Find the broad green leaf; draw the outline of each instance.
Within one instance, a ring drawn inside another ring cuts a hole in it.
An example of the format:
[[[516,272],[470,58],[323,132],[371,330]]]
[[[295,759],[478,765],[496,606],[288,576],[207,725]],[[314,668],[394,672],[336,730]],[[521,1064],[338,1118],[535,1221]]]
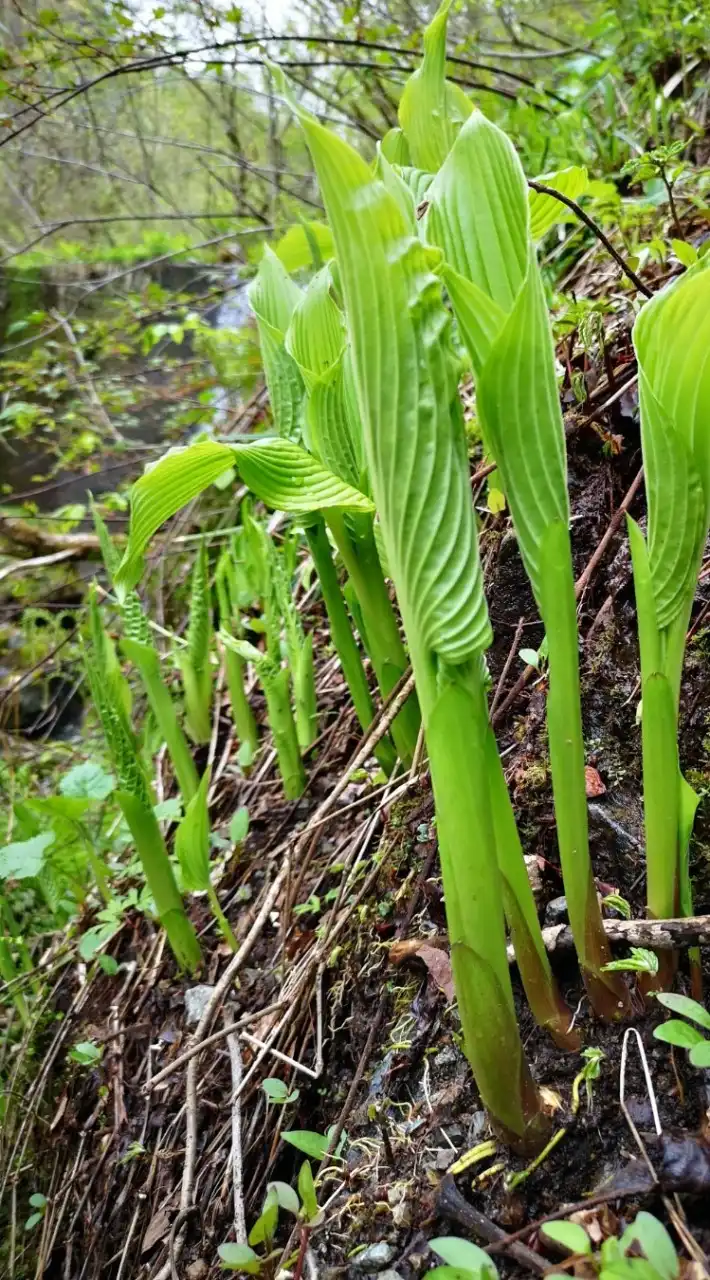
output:
[[[344,298],[369,479],[381,523],[389,568],[392,572],[408,634],[444,662],[464,662],[490,642],[490,626],[483,592],[458,390],[458,364],[450,345],[450,322],[434,267],[438,260],[412,233],[396,200],[351,147],[293,103],[307,137],[336,244],[341,292]]]
[[[24,879],[36,877],[42,870],[48,848],[54,843],[55,835],[54,830],[49,830],[23,841],[13,842],[0,849],[0,880],[9,879]]]
[[[546,1223],[541,1227],[541,1234],[546,1241],[552,1241],[564,1247],[571,1255],[589,1255],[592,1251],[591,1241],[587,1233],[581,1225],[566,1221],[555,1221]]]
[[[534,241],[540,240],[552,226],[559,222],[574,219],[574,214],[561,202],[549,195],[537,192],[531,189],[529,193],[530,217],[530,232]],[[589,183],[587,169],[581,166],[573,166],[554,172],[536,175],[535,181],[575,200],[586,191]]]
[[[701,1033],[687,1023],[673,1019],[654,1029],[654,1038],[674,1046],[688,1049],[697,1044],[705,1043],[704,1038]]]
[[[314,242],[323,263],[333,257],[334,251],[332,233],[325,223],[311,222],[293,225],[274,245],[274,252],[289,273],[319,265],[313,259],[313,248]]]
[[[627,1251],[634,1242],[639,1244],[661,1280],[675,1280],[679,1273],[679,1261],[674,1245],[668,1232],[661,1222],[649,1213],[641,1211],[635,1220],[624,1232],[619,1242],[622,1249]]]
[[[269,1190],[265,1199],[262,1211],[249,1233],[248,1239],[250,1246],[266,1242],[270,1247],[277,1226],[279,1206],[277,1196]]]
[[[247,291],[249,301],[256,318],[259,332],[263,368],[275,426],[279,434],[288,439],[298,439],[301,432],[301,418],[303,395],[302,379],[292,358],[285,346],[284,339],[293,312],[301,297],[301,290],[291,278],[281,261],[267,245],[257,274]]]
[[[230,839],[234,844],[242,844],[246,838],[249,828],[249,812],[246,806],[240,806],[234,814],[231,820],[229,829]]]
[[[691,244],[686,241],[678,239],[671,239],[671,247],[676,258],[687,268],[694,266],[698,262],[699,258],[697,249]]]
[[[70,769],[60,780],[59,789],[63,796],[98,800],[105,799],[115,787],[115,779],[98,764],[87,761]]]
[[[175,849],[181,868],[185,889],[189,891],[206,891],[210,883],[209,842],[210,829],[207,798],[210,779],[210,771],[206,770],[202,777],[197,791],[187,806],[184,816],[177,829],[175,837]]]
[[[660,1004],[672,1012],[687,1018],[710,1031],[710,1013],[698,1002],[686,996],[670,992],[657,992],[656,998]]]
[[[370,499],[334,474],[298,445],[287,440],[273,438],[266,440],[241,443],[234,446],[236,464],[243,481],[265,504],[278,510],[299,514],[335,507],[364,512],[372,511],[373,505]]]
[[[298,1188],[303,1208],[303,1214],[307,1222],[312,1223],[318,1218],[319,1210],[311,1166],[309,1161],[304,1161],[299,1172],[298,1181]]]
[[[448,1266],[480,1276],[484,1280],[497,1277],[497,1271],[490,1257],[481,1249],[470,1241],[455,1237],[440,1237],[429,1241],[429,1248],[435,1252]]]
[[[329,1143],[328,1137],[311,1131],[303,1131],[298,1130],[282,1132],[281,1137],[292,1146],[306,1155],[320,1161],[325,1157]]]
[[[418,168],[435,172],[443,162],[450,150],[459,127],[474,108],[461,87],[446,81],[446,45],[447,21],[451,0],[443,0],[424,34],[424,55],[422,63],[406,82],[399,105],[399,121],[407,142],[412,164]]]
[[[280,1104],[286,1103],[289,1093],[289,1089],[286,1083],[278,1078],[265,1078],[262,1083],[262,1088],[269,1101]]]
[[[700,1043],[692,1046],[689,1052],[689,1059],[692,1065],[698,1068],[706,1068],[710,1067],[710,1041],[704,1040]]]
[[[428,191],[427,239],[442,248],[446,265],[442,272],[462,334],[471,356],[476,381],[477,409],[486,443],[496,461],[517,534],[521,553],[538,602],[541,594],[540,551],[544,530],[554,521],[568,522],[568,507],[564,431],[555,376],[554,351],[543,287],[530,235],[527,186],[520,162],[507,136],[477,111],[464,124],[445,162]]]
[[[297,1217],[300,1210],[300,1204],[298,1195],[295,1191],[288,1183],[277,1181],[273,1181],[268,1183],[267,1192],[275,1196],[280,1209],[281,1208]]]
[[[218,1245],[218,1254],[220,1258],[222,1269],[247,1272],[249,1274],[258,1274],[262,1266],[262,1260],[248,1244],[228,1242]]]
[[[229,445],[208,441],[170,452],[144,474],[131,490],[131,516],[128,545],[116,578],[117,591],[125,590],[135,585],[141,576],[144,553],[153,535],[163,523],[204,490],[227,468],[236,464],[244,482],[261,500],[277,509],[298,513],[330,507],[341,507],[364,511],[373,510],[371,501],[327,470],[297,444],[276,436]]]
[[[695,586],[700,556],[710,521],[710,272],[703,260],[645,304],[636,321],[632,335],[640,369],[639,388],[643,452],[649,512],[649,553],[659,627],[665,628],[679,616]]]
[[[156,530],[168,519],[207,488],[225,471],[234,465],[234,454],[231,446],[213,441],[205,441],[183,448],[171,450],[144,473],[131,490],[131,513],[128,545],[115,577],[115,586],[120,597],[137,583],[142,573],[144,552]]]

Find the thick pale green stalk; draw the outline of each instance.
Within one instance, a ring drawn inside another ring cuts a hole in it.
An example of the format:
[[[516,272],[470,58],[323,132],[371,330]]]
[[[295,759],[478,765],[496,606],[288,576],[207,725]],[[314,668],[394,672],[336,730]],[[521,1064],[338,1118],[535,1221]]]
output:
[[[193,927],[185,911],[168,856],[164,840],[152,808],[128,791],[121,790],[116,793],[118,801],[134,840],[160,923],[165,928],[171,947],[179,965],[192,973],[201,963],[200,947]]]
[[[301,750],[306,751],[313,743],[317,734],[318,715],[315,682],[315,671],[313,653],[313,635],[311,633],[304,637],[300,646],[292,651],[291,670],[294,691],[295,719],[298,742]]]
[[[331,638],[336,649],[361,728],[366,732],[372,721],[374,710],[366,675],[359,650],[352,629],[334,563],[324,521],[321,516],[304,526],[309,548],[320,583],[329,623]],[[377,759],[386,772],[391,773],[397,757],[391,741],[388,737],[380,741],[376,750]]]
[[[483,591],[457,383],[458,366],[450,345],[450,322],[429,255],[402,214],[400,205],[357,153],[294,104],[308,141],[337,250],[339,288],[343,297],[368,473],[381,523],[387,560],[398,596],[422,710],[436,802],[437,824],[455,981],[467,1055],[494,1123],[520,1148],[543,1142],[545,1123],[520,1040],[506,955],[502,897],[488,793],[485,753],[488,725],[483,689],[481,654],[492,638]],[[370,618],[364,619],[370,645]]]
[[[153,647],[125,637],[121,643],[122,650],[138,670],[160,732],[166,744],[184,804],[188,804],[197,790],[199,779],[189,745],[180,725],[170,692],[162,680],[159,656]]]
[[[294,716],[290,700],[290,673],[284,668],[275,672],[261,672],[260,676],[266,699],[269,723],[273,736],[285,795],[288,800],[295,800],[304,792],[306,784],[306,777],[300,751]]]
[[[370,517],[364,516],[347,524],[341,512],[328,512],[325,517],[346,568],[362,611],[364,628],[363,641],[369,654],[382,695],[386,697],[405,673],[409,664],[378,556]],[[405,766],[411,763],[419,732],[420,716],[416,695],[412,694],[392,725],[392,735],[399,756]]]
[[[571,1011],[562,998],[552,972],[541,932],[537,911],[508,789],[493,731],[489,728],[486,745],[486,764],[497,859],[502,879],[503,901],[519,971],[532,1012],[540,1025],[546,1027],[560,1048],[570,1050],[579,1048],[581,1042],[578,1033],[570,1028],[572,1021]]]
[[[608,1019],[618,1018],[626,1011],[628,996],[616,973],[602,973],[602,967],[611,961],[611,952],[601,922],[597,894],[588,853],[588,825],[584,775],[584,747],[581,708],[576,610],[573,570],[567,526],[555,521],[545,531],[541,551],[542,609],[548,645],[549,677],[547,716],[557,835],[570,920],[584,980],[597,1014]]]

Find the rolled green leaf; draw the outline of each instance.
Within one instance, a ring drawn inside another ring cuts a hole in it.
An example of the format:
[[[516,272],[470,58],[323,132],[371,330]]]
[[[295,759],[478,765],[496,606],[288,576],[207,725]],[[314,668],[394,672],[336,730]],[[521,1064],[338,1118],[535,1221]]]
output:
[[[550,647],[550,688],[548,719],[558,841],[571,924],[583,974],[597,1013],[616,1018],[629,1006],[623,980],[601,970],[609,955],[589,858],[573,571],[568,530],[569,516],[564,431],[555,377],[554,349],[542,282],[530,232],[530,202],[524,173],[511,142],[477,110],[466,120],[428,191],[425,236],[444,253],[441,270],[474,370],[478,414],[487,449],[495,460],[513,520],[521,555],[548,634],[554,624],[557,640]],[[554,575],[555,591],[545,580],[545,572]],[[570,746],[566,724],[573,723]]]
[[[296,441],[300,440],[302,425],[303,382],[297,366],[285,346],[284,339],[294,308],[300,300],[301,292],[276,254],[266,244],[257,274],[247,290],[249,301],[257,320],[261,352],[275,426],[280,436]]]
[[[403,137],[397,140],[396,153],[401,155],[404,144],[409,156],[408,162],[422,170],[436,171],[445,159],[454,141],[461,124],[470,114],[474,107],[461,88],[445,80],[447,16],[452,0],[444,0],[424,33],[424,55],[421,65],[406,82],[399,105],[399,118]],[[395,152],[394,142],[386,148],[392,153],[388,158],[392,159]]]
[[[457,380],[458,366],[449,343],[450,322],[432,266],[434,258],[412,233],[399,204],[356,152],[292,103],[306,135],[335,242],[369,476],[400,606],[420,698],[431,766],[454,975],[466,1049],[484,1102],[497,1126],[520,1147],[542,1142],[545,1124],[520,1041],[505,950],[503,908],[485,767],[486,716],[481,655],[490,638],[470,492]]]
[[[128,545],[115,579],[117,592],[125,594],[139,579],[143,570],[143,556],[152,536],[163,523],[230,469],[236,467],[245,483],[262,501],[278,510],[297,513],[334,508],[372,511],[371,500],[335,476],[298,445],[285,439],[267,438],[231,445],[207,441],[169,452],[137,481],[131,491],[131,516]]]
[[[686,914],[693,914],[688,850],[699,797],[682,776],[678,760],[678,709],[687,630],[710,519],[710,275],[705,258],[642,307],[632,334],[638,360],[642,443],[648,506],[648,546],[638,526],[629,521],[641,653],[644,796],[648,875],[648,911],[655,916],[670,903]],[[665,984],[673,975],[667,957],[661,956]],[[697,954],[691,958],[695,983],[699,968]]]
[[[290,698],[290,677],[287,669],[279,667],[271,652],[263,652],[246,641],[236,639],[222,631],[219,636],[226,648],[233,648],[243,660],[253,662],[266,699],[268,720],[272,733],[285,795],[288,800],[298,799],[305,789],[306,780]]]

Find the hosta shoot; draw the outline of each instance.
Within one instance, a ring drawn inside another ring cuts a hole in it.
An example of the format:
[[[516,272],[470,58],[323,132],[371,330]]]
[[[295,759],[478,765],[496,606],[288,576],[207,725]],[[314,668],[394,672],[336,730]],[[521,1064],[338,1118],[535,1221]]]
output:
[[[205,743],[209,741],[211,732],[212,683],[211,655],[212,623],[210,608],[210,595],[209,574],[206,545],[202,541],[196,558],[192,578],[186,650],[179,650],[177,655],[183,682],[187,728],[195,743]]]
[[[91,601],[92,649],[87,659],[87,672],[93,703],[101,724],[119,785],[116,796],[134,841],[157,913],[180,967],[192,972],[197,968],[201,959],[199,944],[179,893],[163,837],[154,810],[149,785],[145,775],[111,658],[108,638],[102,628],[95,597]]]
[[[633,338],[638,360],[642,442],[648,505],[648,539],[631,519],[629,523],[641,653],[643,770],[647,860],[647,906],[650,915],[659,918],[692,913],[689,868],[689,844],[698,797],[680,773],[678,754],[678,712],[686,636],[710,518],[710,274],[706,258],[645,304],[634,326]],[[661,957],[661,978],[669,980],[673,967],[667,954]]]
[[[506,955],[502,897],[485,763],[488,724],[484,692],[483,654],[491,636],[483,589],[457,385],[457,364],[450,345],[450,322],[430,259],[397,202],[360,156],[301,108],[293,107],[304,129],[334,238],[352,356],[354,380],[370,483],[381,523],[388,564],[397,592],[419,694],[431,768],[454,978],[466,1050],[483,1099],[495,1124],[519,1147],[536,1146],[543,1140],[546,1123],[521,1045]]]
[[[444,255],[440,268],[474,371],[477,412],[487,450],[494,457],[513,519],[521,554],[545,625],[549,649],[548,730],[558,841],[571,925],[585,982],[597,1013],[609,1018],[619,1017],[629,1002],[621,979],[603,970],[611,957],[603,928],[589,856],[574,581],[568,526],[569,518],[563,425],[555,381],[554,352],[542,282],[531,235],[528,190],[520,162],[508,138],[478,110],[471,110],[462,124],[458,94],[456,113],[446,130],[432,131],[425,156],[428,167],[440,166],[428,190],[423,237]],[[427,56],[432,67],[417,87],[417,122],[450,98],[443,84],[445,17],[449,4],[443,4],[430,30]],[[407,116],[400,120],[408,138]]]

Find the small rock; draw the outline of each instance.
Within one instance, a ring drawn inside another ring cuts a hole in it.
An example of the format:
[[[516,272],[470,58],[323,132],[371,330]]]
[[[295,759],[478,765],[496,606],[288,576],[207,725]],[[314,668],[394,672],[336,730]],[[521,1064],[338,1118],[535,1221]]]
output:
[[[526,855],[524,859],[531,887],[536,904],[540,901],[543,891],[542,875],[539,861],[536,855]]]
[[[551,926],[568,923],[568,910],[566,897],[564,895],[551,900],[546,906],[545,913],[544,922],[546,926]]]
[[[439,1069],[457,1064],[459,1057],[456,1049],[452,1046],[446,1046],[433,1058],[433,1064],[434,1068]]]
[[[387,1269],[387,1270],[380,1272],[380,1280],[403,1280],[403,1277],[394,1269]]]
[[[392,1245],[385,1241],[379,1241],[368,1246],[351,1260],[351,1266],[360,1271],[379,1271],[386,1267],[394,1258],[396,1251]]]
[[[470,1123],[467,1141],[468,1145],[473,1145],[476,1141],[485,1132],[487,1125],[487,1118],[485,1112],[481,1111],[473,1112]]]
[[[449,1148],[445,1148],[437,1150],[435,1162],[435,1168],[439,1171],[446,1171],[453,1162],[456,1157],[456,1153]]]
[[[185,990],[185,1007],[186,1021],[188,1026],[198,1023],[214,990],[213,986],[205,984],[199,984]]]
[[[208,1275],[209,1267],[204,1259],[198,1258],[186,1268],[186,1276],[187,1280],[203,1280]]]

